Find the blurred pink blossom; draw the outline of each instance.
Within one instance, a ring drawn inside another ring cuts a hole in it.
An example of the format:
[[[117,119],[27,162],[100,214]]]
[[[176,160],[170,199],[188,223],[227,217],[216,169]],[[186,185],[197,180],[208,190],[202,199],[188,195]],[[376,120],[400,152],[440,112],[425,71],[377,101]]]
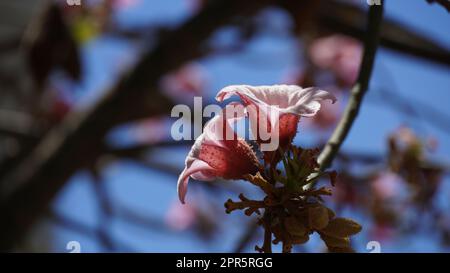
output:
[[[192,62],[187,64],[183,66],[177,70],[167,75],[162,79],[161,83],[161,87],[168,95],[177,100],[186,101],[192,101],[192,96],[201,95],[207,87],[208,83],[208,78],[207,73],[203,67],[200,64]]]
[[[378,241],[387,241],[394,238],[395,234],[395,232],[394,228],[389,225],[383,224],[376,224],[371,228],[370,233],[370,237]]]
[[[350,86],[355,82],[357,78],[362,57],[362,47],[359,41],[344,35],[335,34],[333,35],[316,39],[309,47],[309,53],[312,63],[318,67],[323,69],[327,69],[334,73],[338,81],[346,86]]]
[[[165,117],[152,117],[138,123],[132,127],[131,132],[135,141],[141,143],[156,143],[164,140],[169,137],[169,129],[168,122]]]
[[[135,6],[139,4],[140,4],[141,0],[109,0],[111,1],[114,8],[117,9],[121,9],[130,8]]]
[[[399,196],[402,190],[402,184],[401,186],[402,178],[394,172],[385,171],[378,174],[375,179],[371,181],[371,186],[372,190],[376,197],[383,199],[381,200],[389,199],[394,197]]]
[[[305,72],[302,69],[298,68],[294,68],[292,69],[287,71],[281,78],[281,82],[290,85],[299,85],[301,86],[306,84],[304,84],[306,76]]]
[[[192,13],[196,13],[200,11],[206,5],[207,1],[208,0],[185,0],[187,4],[188,10],[189,11]]]
[[[393,136],[396,136],[399,141],[407,146],[418,144],[419,140],[413,131],[409,128],[405,126],[400,126],[393,134]]]
[[[188,229],[192,227],[195,223],[197,219],[197,213],[198,215],[197,208],[193,205],[187,204],[183,205],[178,202],[173,202],[170,206],[165,217],[165,221],[168,226],[172,229],[178,231],[183,231]]]
[[[315,116],[310,119],[304,119],[304,125],[316,129],[322,130],[326,130],[334,128],[339,119],[341,112],[341,106],[338,98],[337,103],[331,104],[326,104],[322,105],[322,109]]]

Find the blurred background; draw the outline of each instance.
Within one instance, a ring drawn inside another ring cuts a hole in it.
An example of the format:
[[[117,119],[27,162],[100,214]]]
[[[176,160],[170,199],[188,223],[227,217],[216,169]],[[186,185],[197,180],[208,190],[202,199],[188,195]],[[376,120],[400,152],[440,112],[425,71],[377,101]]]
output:
[[[78,242],[82,252],[254,252],[254,246],[262,241],[262,232],[255,224],[255,218],[236,211],[227,216],[223,204],[228,198],[237,199],[239,192],[258,199],[262,193],[244,181],[191,182],[186,205],[181,205],[176,194],[176,182],[193,141],[174,141],[169,133],[175,119],[170,117],[171,108],[177,104],[193,105],[193,96],[202,96],[204,105],[213,103],[216,92],[229,84],[267,85],[284,83],[319,87],[334,93],[339,98],[336,105],[325,105],[315,118],[301,120],[295,144],[307,148],[323,146],[339,119],[359,70],[368,8],[366,0],[340,1],[236,0],[62,0],[58,1],[0,0],[0,250],[5,251],[30,252],[69,252],[74,250],[72,241]],[[360,113],[332,168],[339,172],[339,181],[325,202],[340,215],[351,217],[363,225],[363,231],[352,239],[353,247],[359,252],[370,252],[366,249],[368,241],[379,241],[382,252],[450,252],[450,95],[450,21],[448,1],[412,0],[386,0],[381,40],[369,89]],[[327,249],[318,236],[312,236],[309,242],[293,250],[300,252],[323,252]]]

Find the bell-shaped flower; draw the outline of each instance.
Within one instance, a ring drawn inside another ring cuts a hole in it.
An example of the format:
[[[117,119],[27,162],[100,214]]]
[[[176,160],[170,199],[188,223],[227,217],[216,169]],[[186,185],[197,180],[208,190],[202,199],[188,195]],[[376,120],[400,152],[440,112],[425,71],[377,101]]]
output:
[[[197,138],[188,155],[185,162],[185,167],[178,179],[178,194],[181,202],[184,203],[188,185],[189,177],[197,180],[206,181],[210,181],[217,178],[232,179],[241,179],[247,174],[255,174],[259,169],[260,164],[255,153],[245,140],[241,138],[235,133],[230,124],[234,125],[237,120],[243,117],[244,113],[242,109],[242,114],[237,117],[228,118],[227,110],[231,107],[226,107],[221,114],[214,117],[206,124],[201,135]]]
[[[334,104],[336,100],[335,96],[328,92],[314,87],[304,88],[294,85],[253,86],[247,85],[232,85],[224,88],[217,94],[216,99],[220,102],[229,98],[234,95],[239,96],[245,106],[251,122],[253,134],[259,144],[263,143],[268,140],[262,137],[263,132],[279,138],[278,144],[281,148],[285,148],[291,143],[297,132],[297,126],[301,116],[308,117],[314,116],[319,111],[321,106],[320,102],[327,99],[331,100]],[[276,149],[266,150],[260,149],[265,152],[265,158],[266,162],[272,161]],[[272,128],[277,129],[277,134],[273,134]]]

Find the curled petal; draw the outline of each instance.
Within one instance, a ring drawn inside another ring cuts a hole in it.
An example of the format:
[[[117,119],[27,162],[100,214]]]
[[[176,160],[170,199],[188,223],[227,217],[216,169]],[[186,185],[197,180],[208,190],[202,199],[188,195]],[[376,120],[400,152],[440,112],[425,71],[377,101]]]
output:
[[[177,186],[178,190],[178,195],[181,203],[185,204],[185,198],[187,191],[188,182],[190,176],[199,175],[210,180],[214,178],[212,174],[215,170],[205,162],[200,160],[193,160],[190,165],[191,166],[186,166],[182,172],[179,177]]]
[[[218,177],[233,179],[239,179],[244,175],[249,173],[254,174],[257,169],[257,157],[245,141],[237,136],[232,127],[238,120],[245,116],[244,108],[241,104],[241,110],[236,111],[230,107],[236,107],[236,102],[226,107],[220,114],[213,117],[205,126],[202,134],[197,138],[188,155],[185,162],[185,168],[179,177],[178,184],[178,193],[180,200],[183,204],[187,191],[189,177],[203,181],[210,181]],[[228,109],[231,112],[227,113]]]
[[[332,101],[332,103],[336,103],[336,97],[329,92],[313,87],[303,89],[296,91],[292,94],[289,95],[289,107],[282,111],[282,112],[295,114],[308,117],[313,116],[319,111],[321,106],[320,102],[327,99]]]
[[[229,98],[233,95],[238,95],[246,105],[253,104],[259,106],[263,105],[276,107],[281,113],[290,113],[302,116],[314,116],[320,108],[320,101],[327,99],[331,100],[333,103],[337,100],[331,93],[314,87],[304,89],[295,85],[284,85],[262,86],[238,85],[231,85],[233,86],[228,86],[219,91],[216,98],[219,102]]]

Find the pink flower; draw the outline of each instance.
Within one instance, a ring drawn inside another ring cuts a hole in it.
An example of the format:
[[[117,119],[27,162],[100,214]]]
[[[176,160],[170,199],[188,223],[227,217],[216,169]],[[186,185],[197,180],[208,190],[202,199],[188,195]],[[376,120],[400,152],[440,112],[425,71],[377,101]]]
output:
[[[373,192],[377,198],[384,200],[393,198],[399,196],[402,190],[401,184],[402,180],[401,177],[396,174],[391,172],[386,171],[378,174],[371,182],[371,187]]]
[[[258,171],[259,163],[256,155],[244,139],[238,137],[231,127],[229,121],[234,122],[242,116],[229,119],[225,113],[228,108],[227,106],[222,114],[214,117],[205,125],[202,135],[199,136],[192,147],[190,152],[185,161],[185,167],[178,180],[178,192],[180,200],[184,205],[189,177],[203,181],[209,181],[221,177],[227,179],[242,179],[245,174],[254,174]],[[233,137],[225,137],[231,133]]]
[[[370,237],[372,237],[378,241],[389,241],[395,237],[395,232],[394,228],[387,223],[377,223],[371,228],[370,233],[371,233]]]
[[[309,49],[309,53],[312,63],[318,67],[324,69],[328,69],[333,72],[337,79],[347,86],[353,84],[357,78],[362,57],[362,47],[359,41],[344,35],[333,35],[317,39],[312,43]]]
[[[161,142],[168,138],[169,134],[168,121],[165,117],[155,116],[156,117],[151,117],[137,122],[132,125],[129,132],[131,139],[137,143],[156,143]]]
[[[255,126],[252,126],[253,133],[256,137],[257,143],[263,143],[260,135],[261,131],[270,132],[272,127],[276,128],[278,124],[279,131],[278,134],[280,147],[284,148],[288,146],[297,133],[297,126],[301,116],[310,117],[315,115],[319,110],[321,106],[320,101],[328,99],[334,103],[337,99],[329,92],[312,87],[304,89],[295,85],[252,86],[248,85],[233,85],[224,88],[217,94],[216,99],[220,102],[234,95],[238,95],[241,99],[246,107],[251,123],[256,124],[259,129],[255,132]],[[271,161],[275,151],[265,152],[265,158],[266,162]]]
[[[177,231],[181,231],[186,230],[194,225],[197,219],[198,215],[198,211],[195,206],[191,205],[184,206],[177,202],[172,203],[166,215],[165,221],[168,226],[172,229]]]
[[[140,3],[140,0],[139,0],[116,0],[112,1],[112,3],[115,9],[121,9],[130,8],[142,3]]]
[[[420,144],[420,140],[412,130],[413,129],[404,126],[400,126],[392,135],[393,137],[397,138],[399,142],[407,147],[410,146],[418,145]]]

